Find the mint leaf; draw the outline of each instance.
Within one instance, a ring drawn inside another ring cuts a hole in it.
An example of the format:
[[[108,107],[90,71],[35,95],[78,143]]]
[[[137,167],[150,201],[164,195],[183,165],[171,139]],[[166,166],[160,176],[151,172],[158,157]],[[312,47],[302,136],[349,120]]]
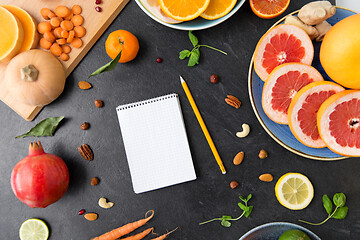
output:
[[[198,44],[198,38],[191,32],[193,31],[189,31],[189,38],[193,46],[196,47]]]
[[[244,215],[247,219],[251,213],[253,209],[253,206],[249,206],[247,211],[246,211]]]
[[[252,194],[249,194],[246,200],[246,202],[250,200],[252,198]]]
[[[326,211],[329,215],[331,214],[333,210],[333,206],[332,202],[328,196],[329,195],[324,194],[326,195],[323,195],[322,199],[323,203],[323,205]]]
[[[336,210],[332,217],[332,218],[339,219],[343,219],[347,216],[348,208],[349,207],[343,206],[345,207],[341,207]]]
[[[245,197],[240,196],[239,197],[243,202],[247,202],[247,199],[243,198]]]
[[[231,223],[229,221],[223,220],[222,219],[221,224],[222,226],[226,227],[230,227],[231,225]]]
[[[339,208],[344,206],[346,202],[346,198],[345,194],[341,193],[336,193],[333,197],[333,201],[336,206],[339,207]]]
[[[188,64],[188,66],[193,66],[197,64],[199,64],[200,53],[198,49],[195,49],[191,52]]]
[[[182,60],[190,56],[190,51],[188,50],[184,50],[179,53],[179,58]]]

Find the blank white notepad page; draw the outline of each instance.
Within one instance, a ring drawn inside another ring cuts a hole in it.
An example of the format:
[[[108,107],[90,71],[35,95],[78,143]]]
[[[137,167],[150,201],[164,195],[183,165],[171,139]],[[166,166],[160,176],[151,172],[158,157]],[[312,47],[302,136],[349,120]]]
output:
[[[133,185],[134,193],[140,193],[145,192],[196,179],[195,171],[192,160],[183,119],[179,100],[177,94],[169,94],[169,95],[117,107],[117,113],[126,153]]]

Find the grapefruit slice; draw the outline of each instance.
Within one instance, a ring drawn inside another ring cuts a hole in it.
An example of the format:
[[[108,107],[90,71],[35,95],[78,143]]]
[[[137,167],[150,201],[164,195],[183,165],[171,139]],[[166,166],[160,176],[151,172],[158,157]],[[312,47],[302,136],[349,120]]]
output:
[[[266,33],[262,37],[257,44],[254,55],[254,66],[256,73],[264,82],[275,67],[282,64],[292,62],[298,62],[311,65],[314,54],[314,48],[310,38],[306,32],[297,26],[286,24],[282,24],[271,29]]]
[[[333,95],[326,100],[324,102],[319,109],[317,116],[317,123],[320,135],[323,140],[329,149],[341,155],[347,156],[360,157],[360,90],[346,90]]]
[[[141,4],[145,7],[145,9],[158,19],[166,23],[173,24],[181,23],[183,21],[178,21],[168,16],[162,11],[158,2],[158,0],[140,0]]]
[[[250,6],[252,10],[257,16],[261,18],[268,19],[274,18],[282,14],[287,8],[289,6],[290,0],[250,0]]]
[[[317,81],[309,84],[302,88],[294,97],[289,107],[288,112],[288,116],[289,126],[291,131],[296,138],[302,143],[307,146],[314,148],[320,148],[327,147],[323,141],[320,137],[319,132],[317,126],[317,113],[322,103],[328,98],[332,95],[338,92],[346,90],[341,86],[332,82],[326,81]]]
[[[271,120],[280,124],[288,124],[288,109],[291,101],[297,92],[303,87],[313,82],[318,81],[323,81],[323,77],[316,69],[311,66],[305,64],[297,63],[289,63],[278,66],[274,69],[269,76],[263,88],[262,99],[262,106],[264,111]]]

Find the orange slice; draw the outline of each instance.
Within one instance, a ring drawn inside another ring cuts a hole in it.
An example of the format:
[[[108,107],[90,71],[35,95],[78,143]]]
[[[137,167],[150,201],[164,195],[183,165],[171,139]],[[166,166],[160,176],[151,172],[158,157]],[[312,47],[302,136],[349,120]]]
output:
[[[210,4],[209,5],[205,11],[200,16],[205,19],[210,20],[214,20],[222,17],[228,14],[234,7],[237,2],[237,0],[211,0]]]
[[[249,0],[252,11],[261,18],[269,19],[274,18],[278,16],[284,12],[287,8],[289,6],[290,0]]]
[[[206,9],[209,6],[210,0],[158,0],[161,8],[165,14],[174,19],[180,21],[188,21],[196,18],[202,14]]]

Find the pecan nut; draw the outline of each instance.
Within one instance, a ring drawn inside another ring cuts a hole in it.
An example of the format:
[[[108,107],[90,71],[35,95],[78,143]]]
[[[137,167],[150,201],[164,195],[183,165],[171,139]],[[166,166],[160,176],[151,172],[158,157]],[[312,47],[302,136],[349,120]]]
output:
[[[85,144],[82,144],[78,149],[79,152],[83,158],[89,161],[92,161],[94,159],[94,155],[89,145]]]
[[[225,102],[231,106],[237,108],[237,109],[240,108],[241,104],[242,104],[240,100],[236,97],[231,95],[227,95],[227,98],[225,98]]]

